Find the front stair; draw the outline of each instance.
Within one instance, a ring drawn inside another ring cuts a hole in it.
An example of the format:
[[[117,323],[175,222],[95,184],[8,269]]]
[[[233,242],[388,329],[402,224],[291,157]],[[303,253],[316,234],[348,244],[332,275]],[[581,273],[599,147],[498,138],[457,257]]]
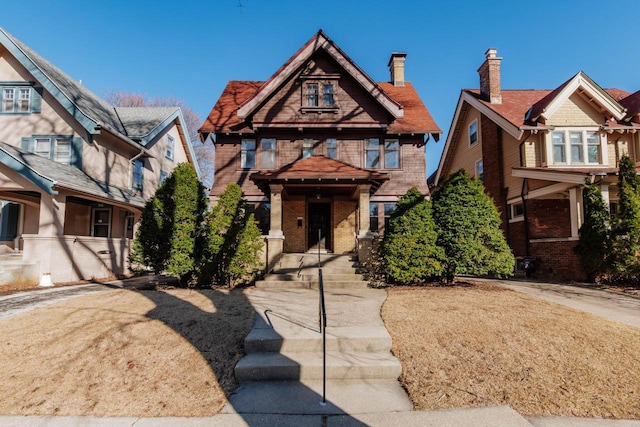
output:
[[[266,275],[264,279],[256,282],[256,288],[279,288],[318,289],[319,285],[318,272],[318,261],[322,265],[324,289],[364,289],[368,288],[368,282],[364,281],[362,275],[357,273],[358,262],[355,255],[343,255],[308,253],[301,254],[288,253],[283,255],[270,274]]]
[[[398,381],[402,369],[400,363],[391,353],[391,339],[380,317],[380,309],[386,297],[385,290],[367,289],[367,284],[356,272],[355,262],[350,256],[322,255],[323,277],[332,279],[325,283],[327,319],[326,336],[327,340],[326,393],[328,405],[321,405],[323,369],[322,336],[319,326],[319,292],[312,289],[317,286],[317,254],[286,255],[281,264],[249,293],[249,299],[256,312],[254,325],[244,342],[245,356],[236,364],[235,377],[242,383],[223,411],[227,413],[246,413],[319,414],[382,412],[412,410],[412,405]]]
[[[39,264],[38,262],[31,262],[23,260],[23,256],[22,253],[8,253],[4,254],[0,254],[0,286],[7,285],[37,285],[40,279]]]

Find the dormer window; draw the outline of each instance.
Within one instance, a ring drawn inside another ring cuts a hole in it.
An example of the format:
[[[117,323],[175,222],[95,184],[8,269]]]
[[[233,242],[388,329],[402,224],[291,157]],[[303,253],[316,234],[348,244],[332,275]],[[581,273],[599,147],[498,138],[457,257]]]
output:
[[[607,144],[596,130],[572,129],[568,129],[564,130],[558,129],[551,133],[550,137],[552,156],[554,165],[589,165],[606,164],[603,158],[606,153],[601,149]]]

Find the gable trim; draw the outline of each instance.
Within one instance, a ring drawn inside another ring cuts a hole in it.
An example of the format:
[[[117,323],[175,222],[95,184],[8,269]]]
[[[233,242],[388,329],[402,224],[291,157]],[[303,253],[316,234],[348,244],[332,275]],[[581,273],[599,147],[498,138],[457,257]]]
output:
[[[52,188],[56,182],[40,174],[27,164],[14,157],[0,148],[0,163],[2,163],[47,193],[51,195],[56,195],[59,193]]]
[[[279,87],[307,60],[318,50],[322,48],[328,53],[379,103],[396,119],[405,117],[402,106],[387,94],[372,80],[320,30],[316,35],[279,70],[253,95],[240,106],[237,112],[238,117],[243,119],[247,117]]]
[[[540,113],[540,117],[548,119],[575,93],[577,93],[582,87],[584,93],[588,95],[590,102],[594,102],[610,112],[616,120],[620,120],[625,117],[626,110],[605,91],[586,75],[583,71],[579,71],[549,103]]]

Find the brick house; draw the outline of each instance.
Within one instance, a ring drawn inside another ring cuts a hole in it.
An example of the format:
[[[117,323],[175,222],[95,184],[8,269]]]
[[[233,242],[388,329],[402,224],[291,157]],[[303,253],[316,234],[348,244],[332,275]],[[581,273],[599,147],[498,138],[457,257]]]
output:
[[[4,30],[0,28],[0,91],[2,98],[0,108],[0,284],[24,281],[37,283],[41,274],[48,274],[55,283],[128,274],[128,256],[136,223],[148,198],[152,196],[160,182],[179,162],[188,162],[198,169],[180,109],[176,107],[139,108],[135,107],[115,108]]]
[[[599,183],[606,201],[615,213],[617,198],[617,170],[619,160],[625,153],[640,161],[639,129],[640,91],[633,94],[619,89],[603,89],[581,71],[556,88],[548,90],[505,90],[500,87],[500,60],[495,49],[486,51],[486,59],[479,69],[480,89],[463,89],[461,93],[435,178],[435,185],[441,184],[453,172],[463,169],[483,181],[487,192],[492,196],[501,213],[504,232],[516,258],[535,257],[533,277],[582,280],[585,275],[573,250],[578,240],[578,231],[583,219],[582,188],[586,180]],[[521,261],[515,271],[523,266]]]
[[[357,251],[363,257],[374,235],[383,230],[385,219],[400,195],[413,186],[428,196],[424,144],[432,137],[437,140],[441,132],[411,84],[404,80],[405,53],[393,53],[388,64],[391,74],[390,82],[375,83],[331,40],[320,30],[266,81],[230,81],[200,129],[201,140],[212,139],[215,146],[215,175],[211,196],[213,203],[230,182],[241,184],[246,200],[254,205],[267,243],[267,256],[270,264],[284,252],[297,253],[320,249],[338,254]]]

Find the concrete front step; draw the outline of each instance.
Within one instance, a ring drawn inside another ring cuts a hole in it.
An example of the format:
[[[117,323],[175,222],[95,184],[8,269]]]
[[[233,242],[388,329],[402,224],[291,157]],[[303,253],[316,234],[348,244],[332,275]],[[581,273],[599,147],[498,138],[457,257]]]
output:
[[[315,274],[312,272],[306,272],[303,274],[299,275],[295,273],[277,274],[269,274],[263,279],[266,281],[309,281],[318,280],[319,275],[316,269]],[[327,273],[323,271],[323,279],[325,282],[334,281],[352,281],[356,280],[359,281],[363,279],[363,275],[359,274],[339,273],[336,274],[332,273]]]
[[[261,281],[256,281],[255,285],[257,288],[268,289],[319,289],[319,281],[302,281],[304,280],[290,281],[265,280]],[[368,288],[368,282],[364,281],[355,280],[351,281],[324,281],[324,289],[364,289]]]
[[[278,353],[273,352],[269,353],[248,353],[237,364],[235,368],[235,376],[238,381],[278,381],[301,380],[312,380],[323,379],[323,357],[321,352],[312,353],[304,352],[288,352]],[[357,380],[380,379],[396,379],[400,376],[402,369],[398,360],[389,353],[379,352],[375,353],[363,352],[327,352],[327,358],[326,375],[327,379]]]
[[[322,341],[320,332],[304,328],[279,328],[277,332],[271,328],[253,328],[245,339],[244,348],[246,353],[267,352],[322,352]],[[389,352],[392,345],[391,337],[384,328],[376,327],[331,327],[327,328],[327,351],[362,352]]]

